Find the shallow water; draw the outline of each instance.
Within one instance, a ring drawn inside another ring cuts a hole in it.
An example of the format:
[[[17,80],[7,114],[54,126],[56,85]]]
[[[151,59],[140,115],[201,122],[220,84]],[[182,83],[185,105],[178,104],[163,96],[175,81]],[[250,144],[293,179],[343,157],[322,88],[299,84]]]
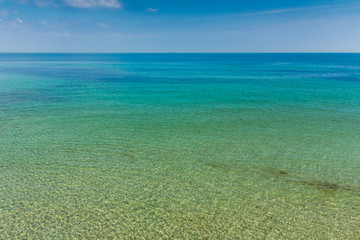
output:
[[[133,238],[160,239],[358,239],[360,232],[360,54],[0,54],[0,239]]]

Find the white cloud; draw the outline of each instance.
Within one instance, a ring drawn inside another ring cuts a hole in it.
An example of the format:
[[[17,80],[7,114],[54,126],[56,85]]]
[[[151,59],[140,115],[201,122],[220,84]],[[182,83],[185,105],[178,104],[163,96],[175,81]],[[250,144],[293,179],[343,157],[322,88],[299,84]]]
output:
[[[5,10],[0,10],[0,17],[4,18],[8,16],[8,12]]]
[[[149,12],[156,12],[159,10],[156,8],[147,8],[146,11]]]
[[[23,22],[20,18],[16,18],[18,19],[15,19],[15,23],[22,24]]]
[[[26,4],[29,2],[26,0],[16,0],[17,3],[22,4]]]
[[[40,7],[47,7],[51,6],[55,7],[59,6],[52,0],[35,0],[35,4]]]
[[[96,23],[96,26],[103,28],[109,28],[109,25],[105,23]]]
[[[64,2],[68,5],[72,7],[79,8],[94,8],[98,7],[111,8],[121,8],[122,6],[119,2],[118,0],[64,0]]]
[[[39,24],[45,27],[49,27],[49,22],[45,20],[41,21],[39,21]]]

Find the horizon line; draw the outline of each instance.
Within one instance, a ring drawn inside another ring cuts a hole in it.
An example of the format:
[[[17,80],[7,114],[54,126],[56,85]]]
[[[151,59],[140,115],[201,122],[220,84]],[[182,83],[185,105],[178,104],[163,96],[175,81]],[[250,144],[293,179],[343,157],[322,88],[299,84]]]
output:
[[[311,52],[313,51],[305,52],[295,52],[297,51],[291,52],[175,52],[170,51],[166,52],[0,52],[0,54],[317,54],[315,53],[321,54],[325,54],[327,53],[332,54],[336,53],[349,54],[359,54],[360,52],[360,51],[348,52],[337,51],[331,52],[332,51],[326,52]]]

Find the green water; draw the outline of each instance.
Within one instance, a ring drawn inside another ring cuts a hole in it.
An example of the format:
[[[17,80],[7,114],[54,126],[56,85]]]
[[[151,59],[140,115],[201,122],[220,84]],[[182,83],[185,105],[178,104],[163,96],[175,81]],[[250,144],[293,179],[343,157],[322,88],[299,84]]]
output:
[[[360,233],[360,54],[284,54],[191,54],[47,55],[3,55],[0,61],[0,239],[276,239],[359,239]]]

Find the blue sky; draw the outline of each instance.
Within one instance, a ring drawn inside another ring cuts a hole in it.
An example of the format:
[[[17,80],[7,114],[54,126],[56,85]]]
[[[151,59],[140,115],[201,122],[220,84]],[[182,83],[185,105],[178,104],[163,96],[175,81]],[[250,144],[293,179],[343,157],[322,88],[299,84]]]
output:
[[[122,0],[0,0],[0,52],[360,52],[360,0],[219,0]]]

